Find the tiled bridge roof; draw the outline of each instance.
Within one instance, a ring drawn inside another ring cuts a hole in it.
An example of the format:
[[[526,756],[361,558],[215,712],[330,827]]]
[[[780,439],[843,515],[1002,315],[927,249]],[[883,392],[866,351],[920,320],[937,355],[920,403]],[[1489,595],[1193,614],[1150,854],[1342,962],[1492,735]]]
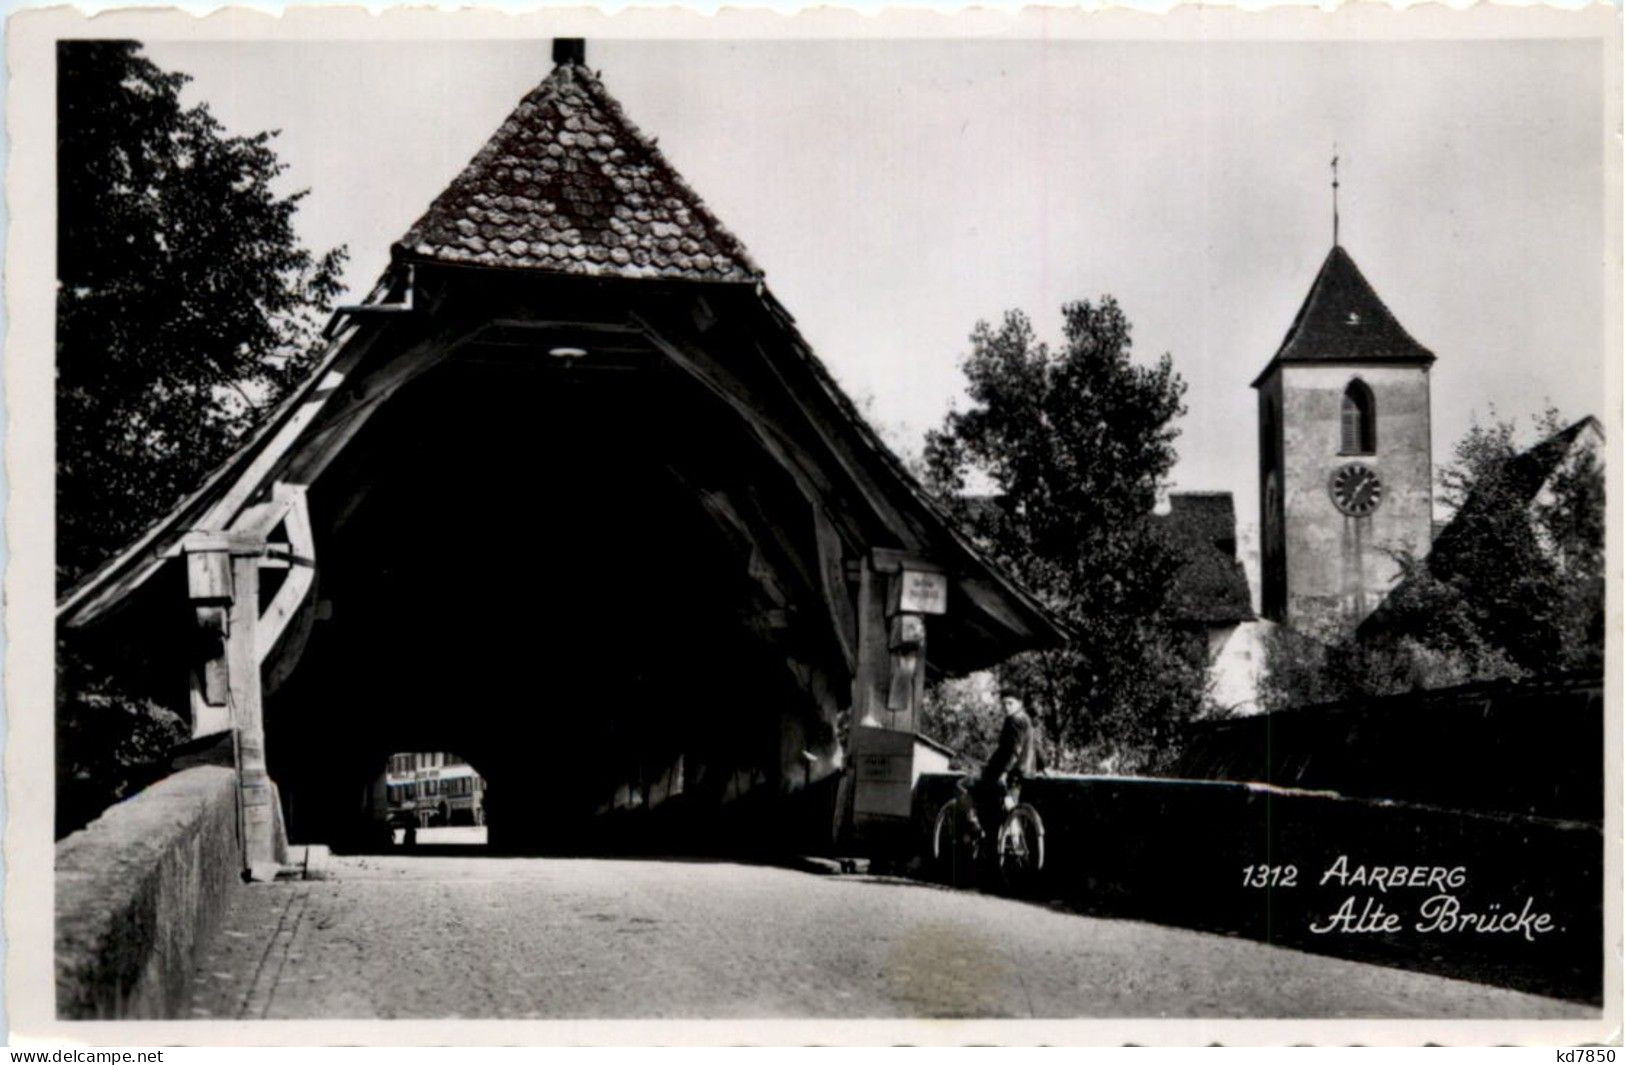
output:
[[[566,59],[529,93],[457,178],[437,198],[395,247],[398,257],[455,264],[543,270],[590,276],[736,282],[756,282],[762,275],[747,253],[635,126],[584,63]]]

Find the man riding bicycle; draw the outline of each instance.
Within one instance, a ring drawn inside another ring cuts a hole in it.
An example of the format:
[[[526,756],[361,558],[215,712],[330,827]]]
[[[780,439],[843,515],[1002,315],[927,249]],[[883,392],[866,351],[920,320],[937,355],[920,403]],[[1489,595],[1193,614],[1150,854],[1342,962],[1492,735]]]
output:
[[[1007,797],[1018,799],[1021,782],[1041,771],[1042,763],[1034,724],[1018,691],[1008,685],[1000,687],[999,698],[1005,715],[996,748],[978,777],[965,777],[958,785],[966,813],[966,821],[979,838],[986,839],[989,825],[996,829],[1003,819]]]

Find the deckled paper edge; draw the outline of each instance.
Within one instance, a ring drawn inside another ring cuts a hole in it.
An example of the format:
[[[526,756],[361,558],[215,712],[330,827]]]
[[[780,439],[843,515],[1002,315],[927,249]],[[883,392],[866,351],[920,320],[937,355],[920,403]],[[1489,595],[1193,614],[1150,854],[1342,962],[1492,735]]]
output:
[[[1619,1042],[1621,983],[1621,640],[1621,375],[1620,12],[1603,3],[1585,7],[1482,5],[1465,9],[1361,3],[1332,10],[1279,6],[1263,11],[1188,5],[1159,14],[1119,7],[1100,11],[1057,8],[892,9],[812,8],[792,16],[773,11],[674,6],[620,11],[396,8],[376,14],[359,7],[292,7],[277,14],[234,7],[203,16],[177,9],[103,9],[92,18],[66,6],[19,11],[8,18],[6,337],[6,658],[6,997],[12,1045],[609,1044],[946,1044],[1339,1045],[1498,1044],[1565,1045]],[[542,1021],[58,1022],[54,1014],[52,919],[54,500],[53,488],[54,136],[54,41],[60,37],[389,39],[436,38],[453,33],[465,37],[933,38],[1299,39],[1362,40],[1583,37],[1596,39],[1604,50],[1607,206],[1605,319],[1610,550],[1605,745],[1605,1010],[1597,1019],[1525,1021],[1131,1019],[1012,1021],[854,1020],[716,1021]]]

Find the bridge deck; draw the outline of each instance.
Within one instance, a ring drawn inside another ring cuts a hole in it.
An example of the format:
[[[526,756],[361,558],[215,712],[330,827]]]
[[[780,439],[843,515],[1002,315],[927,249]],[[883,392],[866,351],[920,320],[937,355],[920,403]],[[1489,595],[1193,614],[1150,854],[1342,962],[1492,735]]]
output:
[[[385,855],[329,859],[324,879],[244,886],[196,977],[190,1018],[675,1018],[977,1016],[1000,1017],[1321,1017],[1540,1018],[1596,1016],[1581,1004],[1134,921],[1092,919],[1015,901],[869,877],[830,876],[722,862]]]

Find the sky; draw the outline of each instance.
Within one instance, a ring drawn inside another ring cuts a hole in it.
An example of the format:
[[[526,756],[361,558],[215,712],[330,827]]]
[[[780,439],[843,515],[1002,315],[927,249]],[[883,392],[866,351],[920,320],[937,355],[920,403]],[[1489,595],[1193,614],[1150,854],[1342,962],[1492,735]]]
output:
[[[878,41],[590,41],[587,58],[633,119],[749,250],[824,362],[898,447],[913,450],[963,394],[962,360],[974,322],[1024,308],[1044,336],[1058,340],[1062,304],[1112,293],[1133,323],[1137,357],[1170,354],[1189,386],[1173,490],[1232,490],[1245,535],[1257,520],[1256,398],[1248,385],[1276,350],[1331,243],[1330,158],[1340,155],[1342,243],[1403,325],[1439,358],[1432,371],[1434,460],[1441,461],[1477,417],[1531,415],[1554,403],[1566,416],[1604,415],[1605,211],[1603,53],[1595,41],[1344,42]],[[387,263],[388,250],[551,66],[548,40],[415,42],[147,42],[150,58],[195,77],[187,92],[237,133],[277,128],[284,189],[308,188],[298,226],[312,248],[349,245],[348,281],[358,299]]]

